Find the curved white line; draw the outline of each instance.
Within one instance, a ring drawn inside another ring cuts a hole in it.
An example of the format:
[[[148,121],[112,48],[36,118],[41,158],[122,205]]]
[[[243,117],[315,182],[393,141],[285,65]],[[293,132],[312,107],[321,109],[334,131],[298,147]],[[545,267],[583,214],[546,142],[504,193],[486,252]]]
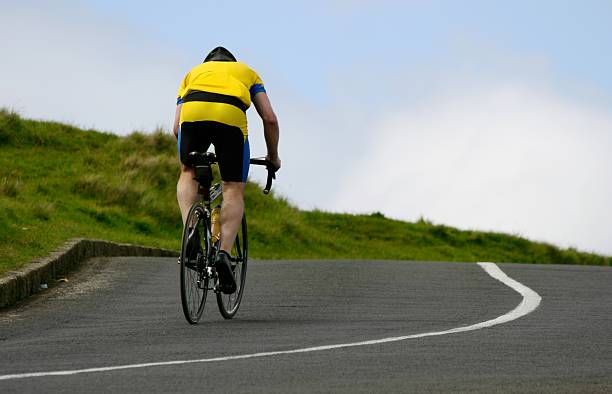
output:
[[[320,351],[343,348],[378,344],[434,336],[444,335],[477,330],[505,323],[517,319],[534,311],[541,302],[541,297],[534,291],[509,277],[494,263],[478,263],[489,275],[503,283],[524,296],[522,302],[513,310],[494,319],[472,325],[441,331],[386,338],[359,342],[329,345],[288,350],[256,353],[203,359],[168,361],[94,368],[72,370],[41,372],[4,375],[0,375],[0,380],[18,379],[35,377],[71,375],[96,372],[102,372],[159,366],[165,366],[224,361],[290,354]]]

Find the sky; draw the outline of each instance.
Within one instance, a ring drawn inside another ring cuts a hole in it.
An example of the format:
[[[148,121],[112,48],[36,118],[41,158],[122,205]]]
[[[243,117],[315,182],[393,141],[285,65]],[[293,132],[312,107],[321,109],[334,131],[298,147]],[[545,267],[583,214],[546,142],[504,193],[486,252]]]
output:
[[[392,218],[411,221],[421,218],[464,229],[501,231],[566,247],[612,255],[612,72],[612,3],[608,1],[439,1],[337,0],[232,2],[216,1],[26,1],[6,3],[0,16],[0,42],[3,54],[0,64],[0,105],[35,119],[49,119],[120,134],[170,128],[180,79],[214,47],[224,45],[261,75],[281,126],[280,155],[284,163],[274,189],[300,208],[353,213],[381,212]],[[251,153],[265,155],[261,122],[252,109],[249,113]],[[265,174],[252,170],[252,179],[261,180]]]

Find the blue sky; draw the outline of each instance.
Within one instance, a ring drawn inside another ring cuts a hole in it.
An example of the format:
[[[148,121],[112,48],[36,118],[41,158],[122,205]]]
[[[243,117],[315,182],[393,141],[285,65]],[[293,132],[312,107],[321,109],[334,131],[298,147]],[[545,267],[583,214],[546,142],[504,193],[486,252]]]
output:
[[[445,68],[464,62],[457,50],[472,46],[502,54],[506,52],[539,57],[553,65],[557,77],[591,83],[612,92],[612,55],[609,46],[612,35],[612,4],[608,1],[519,1],[510,3],[497,1],[318,1],[298,2],[262,1],[257,2],[185,1],[179,5],[166,2],[126,1],[93,1],[81,7],[141,32],[144,39],[164,41],[186,51],[199,53],[220,42],[240,53],[271,64],[271,68],[308,91],[318,88],[326,77],[329,66],[341,68],[370,61],[377,57],[390,66],[422,65]],[[477,55],[486,59],[488,55],[484,52]],[[295,73],[301,74],[300,80],[295,80]],[[313,94],[314,98],[320,97],[321,93]]]
[[[612,198],[612,111],[612,50],[612,4],[608,1],[360,1],[257,2],[185,1],[178,3],[147,1],[25,1],[4,5],[0,21],[0,36],[6,57],[0,65],[0,104],[28,116],[62,121],[124,134],[136,129],[168,128],[172,119],[178,80],[213,47],[223,44],[261,74],[281,123],[281,156],[285,164],[276,189],[300,207],[349,212],[382,211],[389,216],[412,221],[423,216],[435,222],[466,228],[496,230],[612,255],[612,214],[607,206]],[[253,152],[265,153],[260,123],[255,113],[249,114]],[[88,101],[77,98],[87,91]]]

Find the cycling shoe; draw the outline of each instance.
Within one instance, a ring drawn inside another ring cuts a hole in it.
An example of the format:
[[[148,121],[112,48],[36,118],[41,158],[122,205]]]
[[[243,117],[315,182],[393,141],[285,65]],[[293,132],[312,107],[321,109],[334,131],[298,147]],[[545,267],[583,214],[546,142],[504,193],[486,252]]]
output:
[[[226,294],[231,294],[236,291],[237,287],[230,261],[230,257],[228,253],[224,251],[219,251],[216,257],[215,262],[215,266],[219,279],[219,287],[221,291]]]

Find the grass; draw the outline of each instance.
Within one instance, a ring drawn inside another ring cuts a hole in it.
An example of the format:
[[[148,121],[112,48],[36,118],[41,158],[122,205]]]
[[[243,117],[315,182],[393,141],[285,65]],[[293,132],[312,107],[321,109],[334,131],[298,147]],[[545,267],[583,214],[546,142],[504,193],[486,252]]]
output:
[[[159,130],[149,134],[135,132],[125,137],[91,130],[85,130],[59,123],[23,119],[13,112],[0,109],[0,273],[19,268],[33,259],[46,255],[72,237],[97,238],[174,249],[179,248],[181,230],[180,215],[176,204],[175,189],[179,171],[174,136]],[[248,183],[246,192],[250,253],[253,258],[398,259],[445,261],[478,261],[610,265],[612,258],[570,249],[563,250],[551,245],[503,234],[459,230],[421,220],[411,223],[388,219],[379,213],[368,215],[353,215],[299,210],[282,198],[262,195],[259,185]]]

